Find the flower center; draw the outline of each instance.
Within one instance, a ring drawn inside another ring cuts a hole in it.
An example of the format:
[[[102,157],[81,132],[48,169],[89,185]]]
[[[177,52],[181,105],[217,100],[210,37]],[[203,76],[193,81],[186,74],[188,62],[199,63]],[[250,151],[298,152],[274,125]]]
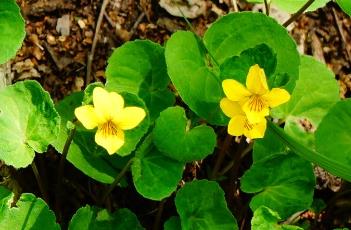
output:
[[[248,119],[246,119],[244,124],[244,128],[247,130],[249,130],[249,131],[253,129],[253,124],[249,123]]]
[[[101,126],[101,129],[102,135],[106,137],[106,136],[115,135],[113,136],[117,135],[117,130],[118,132],[117,126],[110,120],[108,121]]]
[[[265,106],[265,104],[261,97],[258,95],[252,95],[249,99],[249,105],[250,111],[253,111],[258,112],[262,111]]]

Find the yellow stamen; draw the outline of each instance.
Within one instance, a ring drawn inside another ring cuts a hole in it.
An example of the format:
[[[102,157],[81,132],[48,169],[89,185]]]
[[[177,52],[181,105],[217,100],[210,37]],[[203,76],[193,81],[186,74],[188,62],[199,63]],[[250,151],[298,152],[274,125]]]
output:
[[[106,137],[109,136],[113,135],[113,136],[117,135],[117,132],[118,130],[115,124],[111,121],[108,121],[101,126],[102,135]]]
[[[265,104],[261,97],[257,95],[251,95],[249,101],[249,105],[250,111],[254,111],[258,112],[262,111],[265,106]]]

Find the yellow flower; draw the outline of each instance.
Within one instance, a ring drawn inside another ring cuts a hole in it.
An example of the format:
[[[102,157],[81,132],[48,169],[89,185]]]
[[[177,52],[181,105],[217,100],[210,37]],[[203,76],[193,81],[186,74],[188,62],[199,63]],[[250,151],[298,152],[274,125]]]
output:
[[[250,67],[249,72],[247,76],[246,83],[246,87],[237,81],[231,79],[227,79],[222,82],[222,86],[225,94],[230,101],[239,102],[242,109],[245,113],[250,123],[257,123],[263,120],[265,120],[265,116],[269,115],[269,109],[280,105],[287,102],[290,98],[290,94],[286,90],[278,88],[274,88],[271,90],[269,90],[267,83],[266,77],[263,69],[256,65]]]
[[[244,135],[250,139],[261,138],[263,137],[266,129],[266,119],[261,120],[257,123],[250,123],[246,115],[242,109],[239,103],[228,99],[229,98],[223,98],[220,102],[220,107],[226,116],[231,118],[228,125],[228,133],[233,136],[239,136]]]
[[[93,91],[93,102],[94,106],[88,105],[81,106],[75,109],[75,115],[85,128],[90,129],[97,127],[97,131],[95,135],[95,142],[99,145],[106,149],[109,154],[114,153],[125,144],[124,130],[129,130],[135,128],[146,116],[144,109],[137,107],[124,107],[124,100],[122,96],[115,92],[108,92],[104,89],[100,87],[96,87]]]

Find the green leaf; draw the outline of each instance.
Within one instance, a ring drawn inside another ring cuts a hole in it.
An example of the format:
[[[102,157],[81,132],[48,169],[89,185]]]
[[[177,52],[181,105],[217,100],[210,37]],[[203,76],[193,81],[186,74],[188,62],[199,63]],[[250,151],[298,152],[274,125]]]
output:
[[[103,183],[112,183],[120,171],[129,159],[128,157],[121,157],[116,154],[109,156],[106,150],[96,144],[94,139],[95,131],[89,131],[79,126],[70,146],[67,158],[74,166],[90,177]],[[62,118],[61,130],[59,136],[53,145],[58,152],[62,152],[65,143],[69,133],[69,131],[66,126],[67,121],[72,121],[74,118],[74,109],[80,106],[83,99],[83,92],[79,92],[66,97],[66,98],[59,102],[56,107]],[[131,144],[136,145],[139,140]],[[140,131],[140,135],[144,132]],[[125,141],[128,141],[127,137]]]
[[[350,16],[351,16],[351,1],[347,0],[336,0],[337,4],[340,6],[342,10]]]
[[[251,229],[254,230],[303,230],[303,229],[297,226],[282,224],[284,225],[280,225],[277,223],[281,220],[279,214],[271,209],[268,209],[270,208],[264,206],[260,206],[259,208],[255,210],[254,215],[251,221]]]
[[[308,0],[270,0],[271,4],[275,5],[280,9],[285,11],[289,13],[294,13],[298,11],[304,4],[308,2]],[[323,7],[331,0],[315,0],[312,4],[306,11],[314,11],[319,8]],[[246,0],[246,1],[254,3],[264,3],[264,0]],[[344,1],[349,1],[347,0],[346,0]]]
[[[215,68],[212,66],[216,63],[211,63],[211,59],[205,50],[199,38],[191,32],[179,31],[174,33],[167,43],[165,53],[169,76],[182,99],[190,108],[201,117],[205,118],[210,124],[223,125],[228,123],[228,120],[221,111],[219,104],[220,101],[224,96],[219,77],[217,76]]]
[[[59,131],[60,123],[60,118],[54,107],[51,97],[41,86],[37,81],[23,81],[7,87],[0,90],[0,101],[5,103],[0,103],[0,159],[4,161],[7,165],[11,165],[17,168],[25,167],[32,163],[35,152],[42,153],[46,151],[49,144],[56,139]]]
[[[182,230],[181,225],[180,218],[176,216],[173,216],[167,220],[164,225],[164,230]]]
[[[117,210],[117,211],[111,214],[106,209],[102,209],[95,207],[91,207],[88,205],[79,209],[78,209],[70,221],[68,229],[71,230],[107,230],[111,229],[118,230],[140,230],[144,229],[140,224],[135,214],[128,209],[125,208]]]
[[[204,43],[209,51],[220,64],[224,63],[227,59],[238,55],[243,51],[261,44],[265,44],[272,49],[276,53],[277,63],[275,73],[287,73],[293,83],[298,79],[298,69],[300,58],[294,40],[289,35],[285,28],[280,25],[273,19],[261,13],[245,12],[241,13],[234,13],[226,15],[213,24],[206,32],[204,38]],[[189,44],[185,47],[189,48]]]
[[[185,230],[190,230],[194,229],[199,230],[237,230],[238,228],[236,220],[232,215],[228,208],[225,200],[223,191],[216,182],[204,180],[199,180],[184,184],[186,185],[178,191],[175,200],[176,207],[180,217],[182,229]]]
[[[339,161],[337,158],[335,161],[334,157],[330,157],[313,150],[298,142],[294,139],[288,135],[280,128],[273,124],[272,122],[268,121],[268,129],[271,129],[275,136],[290,149],[295,153],[304,159],[305,159],[316,164],[330,172],[334,175],[338,176],[346,180],[351,182],[351,173],[350,175],[351,168],[350,164],[345,164],[345,162]],[[329,136],[335,135],[334,134]]]
[[[149,199],[156,200],[161,200],[171,195],[175,191],[180,180],[181,180],[184,166],[184,163],[179,162],[174,160],[167,157],[156,148],[152,142],[152,137],[148,136],[143,143],[136,152],[135,158],[131,167],[133,178],[134,184],[138,192],[145,197]]]
[[[281,217],[286,218],[298,211],[302,211],[309,208],[312,202],[315,183],[315,179],[311,163],[306,161],[293,153],[288,154],[284,153],[280,154],[276,154],[258,161],[254,163],[248,171],[247,170],[241,179],[241,189],[247,193],[256,193],[250,203],[250,208],[254,211],[261,206],[266,206],[278,212]]]
[[[289,102],[281,107],[282,114],[277,115],[278,117],[286,120],[284,130],[297,141],[306,145],[307,146],[314,146],[314,133],[322,119],[333,105],[339,100],[339,86],[332,71],[328,69],[325,65],[319,62],[312,57],[306,56],[301,56],[300,77],[292,94]]]
[[[233,79],[238,81],[245,85],[246,81],[247,75],[251,66],[257,64],[266,71],[265,72],[268,79],[274,74],[276,67],[276,56],[272,49],[268,47],[268,46],[264,44],[260,44],[252,48],[245,50],[238,56],[234,56],[230,58],[226,59],[226,61],[220,66],[221,72],[221,80],[228,79]]]
[[[14,57],[18,49],[20,48],[25,37],[25,22],[20,13],[20,9],[17,5],[15,0],[1,0],[0,9],[0,64],[2,64],[9,60],[10,58]]]
[[[166,108],[173,105],[175,101],[175,95],[167,88],[170,82],[168,77],[164,54],[164,49],[158,44],[145,40],[136,40],[138,41],[128,42],[115,50],[109,59],[106,71],[106,77],[107,79],[106,88],[119,92],[129,92],[137,95],[142,99],[143,99],[148,108],[150,113],[150,117],[152,121],[157,118],[160,112]]]
[[[12,207],[12,203],[14,198],[14,194],[9,191],[2,186],[0,186],[0,205],[1,203],[0,212],[0,229],[23,230],[38,230],[43,229],[43,226],[48,229],[60,229],[60,226],[56,222],[55,215],[49,208],[45,202],[41,198],[37,198],[32,194],[26,193],[22,194],[18,201],[17,200],[16,206]]]
[[[350,131],[351,119],[351,100],[349,99],[342,101],[338,102],[335,106],[331,108],[329,112],[323,119],[319,127],[316,132],[316,150],[321,154],[329,159],[333,159],[332,160],[345,168],[345,170],[349,169],[349,175],[351,175],[351,135]]]
[[[286,146],[278,139],[271,129],[267,129],[263,138],[255,140],[253,148],[253,161],[256,162],[261,160],[267,157],[270,157],[274,155],[278,154],[287,153],[288,155]]]
[[[216,142],[216,135],[214,131],[211,127],[205,125],[201,125],[191,129],[189,129],[189,125],[183,108],[178,106],[174,107],[171,107],[161,112],[160,116],[156,121],[155,127],[153,133],[154,143],[159,150],[168,157],[183,162],[189,162],[202,159],[213,152]]]

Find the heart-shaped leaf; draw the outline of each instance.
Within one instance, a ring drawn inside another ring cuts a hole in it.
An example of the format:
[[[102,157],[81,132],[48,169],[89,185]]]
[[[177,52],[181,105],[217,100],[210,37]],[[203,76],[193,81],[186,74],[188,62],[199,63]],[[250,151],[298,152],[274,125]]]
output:
[[[217,61],[220,65],[230,57],[239,55],[243,51],[261,44],[265,44],[272,49],[276,55],[277,60],[276,73],[287,73],[291,80],[296,80],[298,78],[299,55],[294,40],[289,35],[286,29],[280,25],[273,19],[261,13],[245,12],[228,14],[217,21],[206,31],[204,38],[204,42],[209,52]]]
[[[37,81],[23,81],[0,90],[0,104],[0,159],[4,161],[7,165],[11,165],[17,168],[24,167],[32,163],[35,152],[42,153],[46,151],[49,144],[57,138],[60,126],[60,118],[49,95],[41,86]]]
[[[212,128],[205,125],[201,125],[191,129],[189,129],[189,124],[186,117],[184,109],[181,107],[175,106],[177,107],[171,107],[161,112],[160,116],[156,121],[155,127],[153,131],[153,136],[155,145],[162,153],[171,158],[183,162],[189,162],[202,159],[213,152],[216,142],[216,135]]]
[[[272,113],[277,117],[285,119],[285,125],[284,130],[297,141],[311,147],[314,147],[314,133],[322,119],[329,110],[339,99],[339,86],[332,71],[328,69],[325,65],[319,62],[313,58],[308,56],[302,56],[301,59],[300,72],[300,76],[289,102],[281,106],[279,112],[273,110]]]
[[[129,159],[128,157],[122,157],[117,154],[112,155],[108,155],[105,149],[102,148],[96,144],[94,139],[95,131],[86,130],[82,127],[79,127],[70,146],[67,158],[74,166],[90,177],[103,183],[112,183],[117,175]],[[79,92],[66,97],[66,98],[59,102],[56,107],[62,118],[61,130],[57,140],[52,144],[58,152],[62,152],[64,145],[69,134],[69,131],[66,126],[67,122],[74,120],[74,109],[82,104],[83,96],[83,92]],[[125,132],[126,138],[126,147],[121,147],[125,149],[124,153],[132,152],[142,136],[144,135],[148,128],[149,122],[146,118],[136,130],[134,133]],[[134,95],[128,94],[123,94],[127,105],[135,105],[143,107],[143,102]]]
[[[50,229],[57,230],[61,228],[56,222],[55,215],[49,208],[45,202],[40,198],[36,198],[33,194],[25,193],[21,195],[19,199],[16,203],[16,206],[11,206],[15,195],[2,186],[0,186],[0,202],[1,206],[0,211],[0,229],[22,230],[41,229],[45,226],[45,228]]]
[[[124,208],[120,209],[113,213],[109,213],[106,209],[102,209],[95,207],[91,207],[88,205],[79,209],[78,209],[70,221],[68,229],[71,230],[81,230],[85,229],[90,230],[104,230],[108,229],[121,230],[142,230],[144,229],[139,222],[135,214],[128,209]]]
[[[214,67],[215,63],[211,63],[211,59],[197,36],[190,32],[178,31],[168,40],[165,53],[168,70],[169,75],[175,87],[183,100],[192,110],[212,124],[223,125],[227,123],[227,119],[221,111],[219,106],[219,102],[224,96],[218,74],[218,70]]]
[[[154,145],[152,141],[152,137],[148,136],[143,143],[136,152],[135,158],[133,159],[133,163],[131,167],[133,178],[134,184],[138,192],[145,197],[149,199],[156,200],[161,200],[171,195],[171,193],[175,191],[180,180],[181,180],[184,166],[184,163],[171,159],[167,157],[158,150]]]
[[[268,207],[262,206],[255,210],[254,215],[251,221],[251,229],[254,230],[302,230],[304,229],[297,226],[283,224],[281,225],[277,223],[281,220],[279,214],[271,209],[268,208]]]
[[[167,88],[170,81],[167,72],[163,47],[158,44],[145,40],[136,40],[138,41],[128,42],[115,50],[109,59],[106,71],[106,77],[107,79],[106,88],[119,92],[128,92],[138,95],[146,104],[150,113],[150,117],[152,121],[157,118],[160,112],[169,106],[173,105],[175,101],[175,95]]]
[[[258,161],[254,163],[248,171],[247,170],[241,179],[241,189],[247,193],[257,193],[252,199],[250,203],[250,208],[254,211],[261,206],[266,206],[278,212],[282,218],[286,218],[298,211],[302,211],[309,208],[312,202],[315,183],[315,179],[311,163],[301,158],[293,153],[284,153],[280,154],[275,154]]]
[[[19,48],[20,48],[23,41],[25,37],[25,22],[20,13],[20,9],[17,5],[15,0],[1,0],[0,9],[0,64],[4,63],[14,56]]]
[[[185,230],[190,230],[194,229],[199,230],[237,230],[238,228],[236,220],[227,207],[223,191],[216,182],[204,180],[199,180],[184,184],[186,185],[178,191],[175,200],[177,211],[180,217],[182,229]]]

